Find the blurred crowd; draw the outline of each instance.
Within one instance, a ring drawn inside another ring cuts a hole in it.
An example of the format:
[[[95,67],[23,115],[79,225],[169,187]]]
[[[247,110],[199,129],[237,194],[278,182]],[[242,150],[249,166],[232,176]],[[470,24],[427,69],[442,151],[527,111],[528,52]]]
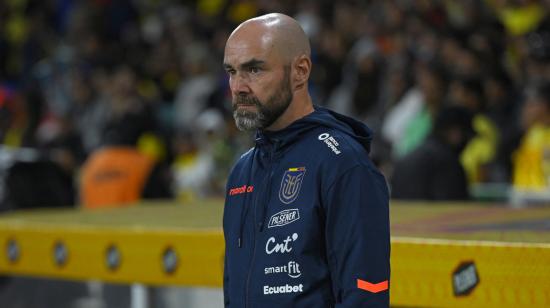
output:
[[[521,190],[546,191],[550,181],[550,0],[403,0],[323,1],[215,0],[179,1],[161,0],[6,0],[0,2],[0,187],[0,199],[10,199],[12,203],[33,203],[25,189],[33,183],[44,191],[33,195],[44,204],[47,194],[67,186],[66,195],[50,197],[68,205],[80,203],[83,167],[97,151],[107,146],[130,146],[149,158],[154,179],[149,198],[176,198],[184,201],[207,196],[223,196],[226,177],[233,162],[252,145],[252,136],[237,131],[233,122],[230,93],[222,63],[225,41],[233,29],[244,20],[267,12],[282,12],[294,17],[301,23],[312,44],[313,70],[309,89],[315,102],[364,121],[376,132],[371,155],[391,183],[393,197],[408,199],[469,199],[476,188],[493,182]]]

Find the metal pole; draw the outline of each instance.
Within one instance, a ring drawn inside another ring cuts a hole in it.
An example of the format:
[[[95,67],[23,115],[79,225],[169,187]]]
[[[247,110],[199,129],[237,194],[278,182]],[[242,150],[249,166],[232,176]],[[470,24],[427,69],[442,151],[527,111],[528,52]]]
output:
[[[131,287],[131,308],[149,308],[149,291],[147,287],[142,284],[137,283],[133,283]]]

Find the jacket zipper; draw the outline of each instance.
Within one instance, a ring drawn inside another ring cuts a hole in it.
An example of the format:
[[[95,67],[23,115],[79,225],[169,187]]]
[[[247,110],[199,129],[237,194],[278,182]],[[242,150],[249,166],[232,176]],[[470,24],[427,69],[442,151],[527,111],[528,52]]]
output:
[[[251,276],[252,271],[255,258],[256,250],[256,225],[255,227],[256,219],[256,212],[254,209],[254,223],[253,228],[254,226],[252,245],[253,243],[253,252],[247,276],[246,288],[245,297],[245,308],[248,307],[249,293],[249,288]]]
[[[259,233],[263,232],[264,225],[266,217],[267,208],[266,203],[266,201],[268,206],[271,196],[271,186],[273,174],[273,170],[272,166],[273,164],[270,165],[270,170],[268,174],[267,185],[264,187],[266,187],[268,191],[265,196],[264,200],[264,204],[262,207],[262,215],[261,220],[259,223]]]
[[[258,195],[260,194],[257,194],[254,199],[254,207],[253,238],[252,242],[253,244],[253,252],[247,276],[246,288],[245,297],[245,308],[249,307],[248,303],[249,299],[249,289],[251,277],[252,272],[254,267],[253,266],[255,262],[256,248],[256,228],[257,216],[256,211],[257,213]],[[264,182],[270,181],[272,169],[272,154],[270,150],[269,155],[269,172],[267,172],[268,180],[267,178]],[[261,222],[259,227],[262,228],[261,224],[264,222]],[[265,189],[265,185],[261,186]],[[266,201],[269,202],[269,200]]]

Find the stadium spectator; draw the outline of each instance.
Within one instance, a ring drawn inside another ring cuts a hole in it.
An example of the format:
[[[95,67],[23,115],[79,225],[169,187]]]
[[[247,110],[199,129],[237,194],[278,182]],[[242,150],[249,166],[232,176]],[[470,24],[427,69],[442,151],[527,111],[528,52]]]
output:
[[[150,156],[139,151],[136,144],[143,131],[140,127],[129,127],[123,124],[127,121],[136,122],[142,120],[133,115],[129,115],[121,118],[120,123],[111,127],[116,133],[108,135],[104,146],[93,152],[84,164],[82,168],[80,191],[80,203],[87,208],[112,207],[128,206],[142,199],[163,199],[170,198],[172,194],[170,181],[171,177],[168,171],[164,169],[165,166]]]
[[[182,67],[183,73],[187,75],[180,84],[174,101],[175,121],[175,127],[180,130],[191,130],[194,126],[195,120],[208,106],[208,100],[215,90],[216,83],[215,80],[215,70],[208,67],[211,63],[211,55],[208,48],[199,41],[185,48],[182,63]]]
[[[436,117],[433,131],[425,141],[415,150],[397,161],[391,180],[391,192],[392,198],[414,200],[465,200],[469,199],[468,186],[465,172],[459,160],[460,154],[474,133],[471,126],[472,116],[468,109],[458,106],[445,106]]]
[[[511,181],[512,167],[511,159],[512,153],[517,146],[521,133],[519,121],[521,111],[520,106],[521,101],[514,84],[505,71],[498,70],[489,74],[487,78],[483,81],[484,96],[487,103],[487,116],[495,124],[500,137],[500,141],[497,146],[495,159],[490,164],[487,176],[487,180],[490,182],[506,183]]]
[[[171,197],[170,175],[161,160],[158,149],[146,147],[140,149],[141,141],[146,133],[154,131],[155,127],[150,107],[135,93],[134,76],[130,67],[120,66],[113,75],[111,94],[109,98],[109,117],[105,125],[104,138],[104,146],[94,151],[83,165],[80,190],[81,202],[85,207],[126,206],[143,198],[158,199]]]
[[[525,191],[548,191],[550,188],[550,159],[549,155],[550,147],[550,83],[545,83],[532,86],[527,92],[522,114],[522,123],[525,133],[521,140],[521,145],[514,154],[513,160],[514,164],[513,185],[516,190]]]
[[[181,134],[176,138],[176,155],[172,168],[174,175],[174,186],[179,200],[185,202],[209,196],[217,196],[218,192],[223,190],[227,176],[235,155],[232,150],[231,144],[227,138],[228,133],[226,128],[227,124],[221,113],[215,109],[207,109],[200,114],[193,122],[195,127],[193,134],[189,133]]]
[[[435,62],[424,63],[419,61],[416,66],[416,85],[407,92],[403,97],[389,112],[387,116],[384,120],[382,131],[383,136],[392,144],[393,150],[393,156],[397,159],[402,157],[416,149],[420,144],[432,130],[432,118],[438,113],[439,109],[443,102],[446,91],[446,79],[445,74],[439,64]]]
[[[461,162],[467,174],[468,181],[471,185],[487,181],[487,167],[494,159],[499,141],[500,136],[495,125],[486,114],[486,104],[481,81],[474,77],[456,77],[451,83],[448,95],[448,99],[450,103],[465,107],[473,113],[472,125],[476,135],[468,143],[461,154]]]

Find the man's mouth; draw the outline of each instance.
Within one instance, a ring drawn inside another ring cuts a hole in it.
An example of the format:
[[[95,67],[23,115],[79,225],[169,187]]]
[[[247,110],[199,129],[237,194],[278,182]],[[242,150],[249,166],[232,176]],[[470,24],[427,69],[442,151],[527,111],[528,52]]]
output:
[[[242,108],[240,107],[247,108],[256,107],[256,104],[244,103],[237,103],[236,106],[238,108]]]

